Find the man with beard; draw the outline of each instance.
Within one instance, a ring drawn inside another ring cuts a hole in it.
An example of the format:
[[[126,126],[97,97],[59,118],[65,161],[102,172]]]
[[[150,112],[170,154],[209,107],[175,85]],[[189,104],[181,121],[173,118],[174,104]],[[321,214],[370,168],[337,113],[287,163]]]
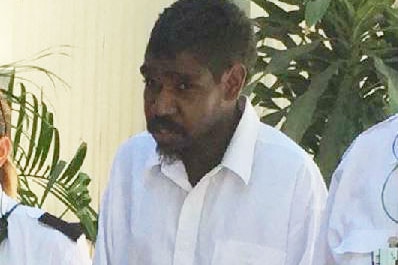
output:
[[[248,99],[239,95],[256,58],[256,44],[250,20],[231,2],[220,0],[179,0],[161,14],[152,30],[141,71],[145,81],[144,101],[148,131],[133,137],[121,146],[115,158],[108,187],[103,197],[94,264],[101,265],[119,264],[152,265],[265,264],[269,265],[290,264],[312,264],[315,238],[326,194],[324,183],[317,167],[301,148],[277,130],[261,123]]]

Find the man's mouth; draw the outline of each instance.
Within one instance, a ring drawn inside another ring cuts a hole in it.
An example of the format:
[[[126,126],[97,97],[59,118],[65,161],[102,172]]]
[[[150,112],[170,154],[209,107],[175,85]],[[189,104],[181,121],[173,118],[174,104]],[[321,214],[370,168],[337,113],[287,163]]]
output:
[[[152,134],[156,141],[160,143],[168,143],[174,140],[180,136],[180,134],[172,130],[171,130],[164,128],[160,128],[162,129],[155,130]]]
[[[183,127],[175,122],[167,118],[163,117],[157,117],[150,120],[147,124],[148,131],[150,132],[156,141],[160,145],[179,145],[180,142],[183,141],[186,135]]]

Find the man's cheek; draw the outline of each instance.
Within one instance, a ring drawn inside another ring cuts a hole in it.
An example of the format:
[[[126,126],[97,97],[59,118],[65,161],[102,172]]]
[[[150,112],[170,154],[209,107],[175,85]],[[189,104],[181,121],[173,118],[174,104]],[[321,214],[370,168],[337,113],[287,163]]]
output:
[[[144,105],[144,114],[146,119],[146,123],[147,122],[152,119],[154,115],[151,109],[151,105],[149,103],[145,102]]]

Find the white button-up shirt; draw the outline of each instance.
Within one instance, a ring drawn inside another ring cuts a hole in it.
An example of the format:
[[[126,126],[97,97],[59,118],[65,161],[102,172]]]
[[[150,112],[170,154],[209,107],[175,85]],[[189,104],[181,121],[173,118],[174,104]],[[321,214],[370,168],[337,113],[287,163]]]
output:
[[[319,251],[324,261],[319,261],[320,265],[326,264],[349,265],[371,265],[371,252],[381,248],[387,248],[389,237],[398,235],[398,225],[388,218],[383,209],[381,197],[384,183],[398,162],[394,155],[394,151],[398,154],[398,142],[394,142],[398,132],[398,117],[395,116],[375,126],[358,136],[344,156],[333,176],[327,206],[326,215],[319,246],[325,243],[326,253]],[[386,208],[394,218],[398,220],[398,171],[391,173],[391,177],[386,186],[384,194]]]
[[[144,133],[130,139],[121,146],[115,158],[108,186],[103,198],[100,214],[99,230],[94,261],[96,265],[234,265],[249,264],[253,265],[312,264],[314,247],[314,239],[317,233],[326,195],[324,183],[317,167],[308,155],[292,141],[274,128],[265,125],[260,122],[250,103],[247,99],[245,110],[235,132],[220,164],[204,176],[195,187],[191,186],[183,164],[180,160],[172,164],[162,164],[156,151],[156,143],[150,134]]]
[[[8,237],[0,245],[0,265],[87,265],[91,264],[88,248],[84,237],[80,237],[78,241],[74,242],[58,231],[46,225],[39,223],[38,218],[45,212],[36,208],[19,205],[8,217]],[[1,209],[3,215],[18,203],[2,192],[0,187]]]

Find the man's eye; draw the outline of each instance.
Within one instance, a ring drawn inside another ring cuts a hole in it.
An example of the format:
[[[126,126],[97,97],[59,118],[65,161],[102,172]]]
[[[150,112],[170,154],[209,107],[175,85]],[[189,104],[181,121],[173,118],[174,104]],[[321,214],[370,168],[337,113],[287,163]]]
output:
[[[153,84],[153,80],[148,78],[144,78],[143,81],[146,86]]]
[[[153,89],[157,89],[155,88],[159,87],[158,81],[157,83],[156,80],[149,78],[145,78],[143,81],[145,85],[146,88]]]
[[[188,84],[184,82],[180,83],[177,85],[177,87],[180,91],[181,90],[185,90],[189,88],[189,84]]]

